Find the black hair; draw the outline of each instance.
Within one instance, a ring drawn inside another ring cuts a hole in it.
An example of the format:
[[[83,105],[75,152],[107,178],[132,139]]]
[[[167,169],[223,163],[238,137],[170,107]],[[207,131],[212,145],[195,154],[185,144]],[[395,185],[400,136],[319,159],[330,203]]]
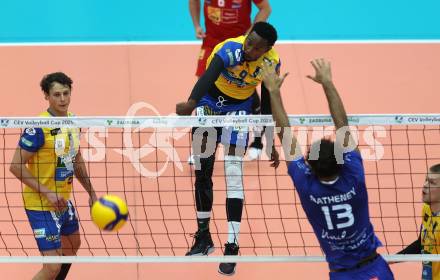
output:
[[[440,173],[440,164],[437,164],[432,166],[428,169],[433,173]]]
[[[55,73],[51,73],[44,76],[40,83],[41,88],[44,93],[49,94],[53,82],[57,82],[65,86],[68,86],[71,90],[72,86],[72,82],[73,83],[72,79],[62,72],[53,72]]]
[[[326,178],[335,176],[339,175],[341,169],[344,164],[339,164],[336,157],[335,144],[333,141],[324,138],[320,140],[313,143],[310,148],[307,157],[307,161],[314,175],[315,175],[319,178]]]
[[[273,46],[275,43],[277,39],[277,32],[275,28],[270,24],[266,22],[258,22],[253,25],[251,32],[254,31],[261,37],[267,41],[269,46]]]

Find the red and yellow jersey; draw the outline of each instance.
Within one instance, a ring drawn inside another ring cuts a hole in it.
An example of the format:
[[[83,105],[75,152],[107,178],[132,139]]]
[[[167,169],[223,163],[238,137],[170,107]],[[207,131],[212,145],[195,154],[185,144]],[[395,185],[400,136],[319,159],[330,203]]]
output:
[[[264,0],[204,0],[204,11],[206,31],[206,37],[204,41],[204,45],[213,47],[220,42],[226,39],[243,35],[247,32],[251,25],[251,13],[252,3],[259,4]]]
[[[79,135],[79,128],[27,128],[23,133],[18,144],[21,148],[34,154],[29,161],[27,166],[33,176],[43,185],[62,196],[68,201],[72,188],[72,184],[74,172],[73,163],[79,149],[79,144],[80,140]],[[24,186],[23,195],[25,208],[29,210],[51,211],[56,209],[49,203],[46,197],[28,186]],[[51,117],[50,112],[44,112],[39,115],[41,117]],[[74,116],[69,111],[68,116]]]
[[[261,56],[257,61],[244,61],[243,54],[243,47],[246,36],[240,36],[240,37],[228,39],[222,42],[215,47],[207,61],[208,66],[215,55],[218,55],[223,61],[225,68],[221,73],[215,84],[221,92],[235,99],[244,100],[250,97],[254,92],[257,86],[261,83],[262,79],[260,72],[263,61],[267,61],[276,66],[277,71],[279,71],[280,63],[279,57],[276,51],[272,48]]]
[[[432,213],[430,206],[428,204],[424,204],[422,211],[422,216],[423,220],[421,232],[421,237],[422,254],[440,254],[440,214],[436,214]],[[440,262],[423,262],[423,270],[422,279],[440,280]]]

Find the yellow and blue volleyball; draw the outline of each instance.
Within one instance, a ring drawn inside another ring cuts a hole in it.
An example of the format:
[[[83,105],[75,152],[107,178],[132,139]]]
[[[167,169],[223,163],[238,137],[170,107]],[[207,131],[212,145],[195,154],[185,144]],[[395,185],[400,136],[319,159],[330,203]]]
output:
[[[114,195],[105,195],[99,199],[92,205],[91,214],[92,219],[96,226],[102,230],[111,231],[118,231],[126,222],[128,218],[128,209],[127,205],[124,200]]]

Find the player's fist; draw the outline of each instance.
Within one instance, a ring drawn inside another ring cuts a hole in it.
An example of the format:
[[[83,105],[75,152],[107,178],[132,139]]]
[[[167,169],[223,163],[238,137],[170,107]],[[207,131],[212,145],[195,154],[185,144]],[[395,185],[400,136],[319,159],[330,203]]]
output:
[[[196,102],[192,100],[189,100],[189,101],[176,104],[176,114],[181,115],[191,115],[196,105]]]
[[[206,37],[206,35],[202,27],[200,27],[200,26],[195,29],[196,34],[196,38],[198,39],[202,39]]]

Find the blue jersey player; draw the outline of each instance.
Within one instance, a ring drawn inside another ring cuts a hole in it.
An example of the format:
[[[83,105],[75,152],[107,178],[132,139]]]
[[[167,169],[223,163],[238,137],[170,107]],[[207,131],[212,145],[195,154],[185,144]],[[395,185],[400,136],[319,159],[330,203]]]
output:
[[[280,64],[277,52],[272,48],[277,38],[276,29],[271,25],[264,22],[257,22],[248,35],[235,38],[228,39],[217,45],[208,59],[208,66],[206,71],[197,82],[187,102],[176,104],[176,112],[180,115],[190,115],[195,108],[200,120],[209,115],[225,116],[230,115],[245,115],[250,114],[256,87],[261,83],[260,66],[264,60],[278,69]],[[210,234],[209,228],[213,199],[213,189],[212,174],[214,169],[215,153],[218,143],[222,143],[225,147],[224,166],[227,192],[226,197],[226,209],[228,225],[228,239],[225,245],[224,255],[237,255],[239,250],[238,241],[244,199],[242,171],[243,156],[248,144],[248,133],[245,127],[234,127],[214,128],[193,128],[193,152],[195,156],[196,175],[195,186],[195,196],[197,212],[198,231],[195,235],[195,242],[186,255],[206,255],[212,252],[214,247]],[[219,267],[219,272],[226,275],[232,275],[235,271],[236,263],[222,263]],[[279,163],[277,153],[272,153],[273,166],[277,167]]]
[[[277,127],[281,129],[278,135],[282,142],[289,174],[293,181],[300,198],[302,206],[320,244],[330,268],[330,279],[393,279],[393,275],[387,263],[375,250],[382,244],[376,236],[369,218],[367,189],[365,183],[364,169],[361,155],[349,131],[347,116],[341,100],[332,80],[330,63],[323,59],[317,59],[311,62],[315,70],[315,76],[307,76],[312,80],[322,85],[328,102],[336,130],[336,141],[322,139],[312,144],[309,153],[304,157],[295,137],[291,132],[287,115],[284,108],[280,94],[280,88],[285,76],[280,79],[272,67],[267,64],[263,65],[262,70],[263,80],[270,93],[272,112]]]

